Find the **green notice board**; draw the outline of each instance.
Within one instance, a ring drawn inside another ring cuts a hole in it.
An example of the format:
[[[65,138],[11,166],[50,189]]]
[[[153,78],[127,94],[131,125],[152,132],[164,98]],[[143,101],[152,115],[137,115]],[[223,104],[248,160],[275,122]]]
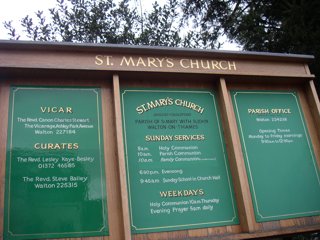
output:
[[[210,91],[198,90],[193,91],[156,89],[121,89],[126,165],[131,225],[132,233],[141,233],[168,231],[238,224],[238,219],[236,206],[224,143],[220,120],[214,93]]]
[[[282,92],[254,91],[232,91],[231,93],[237,120],[249,182],[251,190],[256,219],[259,222],[317,215],[320,215],[320,184],[319,171],[312,146],[305,123],[301,107],[296,93],[289,91]]]
[[[4,235],[4,239],[27,239],[90,236],[108,235],[103,145],[100,88],[67,88],[45,87],[11,87],[7,151]]]

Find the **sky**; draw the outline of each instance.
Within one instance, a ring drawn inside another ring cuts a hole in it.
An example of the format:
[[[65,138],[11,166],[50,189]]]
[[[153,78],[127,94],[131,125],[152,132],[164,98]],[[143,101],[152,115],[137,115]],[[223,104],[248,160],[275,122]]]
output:
[[[27,15],[34,16],[34,13],[39,10],[47,12],[49,8],[55,7],[56,3],[56,0],[1,0],[0,15],[0,40],[6,40],[10,38],[7,34],[8,31],[3,27],[3,22],[13,20],[13,25],[19,33],[22,32],[19,28],[21,24],[20,25],[20,20]],[[143,11],[147,11],[152,8],[152,4],[156,0],[140,0],[136,2],[141,2]],[[221,50],[241,50],[236,44],[227,43],[222,46]],[[157,0],[161,5],[161,2],[165,2],[165,0]],[[27,38],[21,37],[20,40],[28,40]],[[224,37],[221,38],[224,40]]]
[[[31,15],[38,10],[45,10],[55,6],[55,0],[1,0],[0,17],[0,39],[7,39],[10,37],[6,34],[7,32],[6,30],[3,26],[4,21],[8,21],[12,20],[14,24],[12,25],[18,27],[20,24],[20,19],[26,16],[27,15]]]

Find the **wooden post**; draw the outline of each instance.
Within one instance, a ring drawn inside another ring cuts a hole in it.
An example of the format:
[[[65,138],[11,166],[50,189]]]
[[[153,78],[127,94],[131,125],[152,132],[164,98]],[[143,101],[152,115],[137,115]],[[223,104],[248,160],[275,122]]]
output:
[[[7,132],[8,124],[8,116],[9,94],[9,84],[4,81],[0,83],[0,113],[1,111],[0,118],[0,143],[1,141],[0,148],[0,238],[2,238],[2,234],[4,231],[3,227],[4,215],[3,216],[4,210],[4,203],[5,181],[5,175],[6,153]]]
[[[319,126],[320,126],[320,104],[319,100],[313,80],[310,80],[307,85],[307,95],[308,101],[310,105],[310,110],[313,116],[316,126]],[[320,140],[320,129],[319,127],[316,129],[318,137]]]
[[[127,188],[126,177],[126,173],[124,153],[123,136],[122,119],[121,108],[121,104],[120,106],[121,101],[120,90],[119,75],[113,75],[113,82],[114,98],[115,110],[116,130],[116,134],[117,148],[119,168],[120,179],[121,193],[122,208],[123,218],[124,235],[126,240],[131,240],[131,232],[129,216],[130,216],[128,201]]]
[[[247,176],[244,164],[241,148],[240,140],[238,135],[238,131],[232,106],[231,101],[230,101],[225,79],[220,78],[220,82],[219,86],[220,96],[222,104],[222,111],[225,117],[226,136],[226,140],[228,144],[230,153],[229,155],[230,159],[230,167],[233,174],[233,179],[235,188],[235,192],[237,200],[240,222],[242,229],[247,232],[253,232],[258,230],[258,225],[255,223],[250,191],[247,179]]]

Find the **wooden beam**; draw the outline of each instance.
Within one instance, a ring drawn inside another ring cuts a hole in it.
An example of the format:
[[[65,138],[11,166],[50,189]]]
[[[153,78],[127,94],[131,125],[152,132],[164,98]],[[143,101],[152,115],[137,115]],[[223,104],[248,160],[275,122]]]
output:
[[[247,176],[242,153],[240,139],[238,135],[238,131],[232,105],[230,100],[228,91],[225,79],[221,78],[219,83],[219,87],[220,97],[222,105],[222,111],[224,118],[226,137],[227,147],[228,145],[230,167],[233,177],[234,186],[237,202],[240,221],[241,226],[244,232],[253,232],[259,229],[259,225],[255,222],[254,218],[254,214],[250,191],[248,183]]]
[[[1,141],[0,148],[0,239],[2,236],[4,231],[3,226],[4,217],[3,212],[4,214],[4,199],[5,183],[6,149],[7,137],[8,121],[8,117],[9,95],[9,91],[10,93],[9,85],[7,82],[3,81],[4,82],[0,82],[0,113],[1,111],[0,118],[0,143]]]
[[[314,82],[313,80],[310,80],[307,85],[307,96],[310,107],[310,110],[312,114],[312,116],[316,125],[316,126],[320,126],[320,106],[319,97],[318,97]],[[316,129],[319,140],[320,138],[320,127],[316,128]]]
[[[126,174],[125,160],[123,138],[123,131],[122,122],[121,105],[120,86],[119,75],[114,74],[113,77],[113,86],[115,114],[116,128],[117,153],[118,157],[119,171],[121,191],[122,211],[123,216],[123,220],[124,234],[125,240],[131,240],[131,234],[130,221],[129,217],[130,215],[128,201]]]

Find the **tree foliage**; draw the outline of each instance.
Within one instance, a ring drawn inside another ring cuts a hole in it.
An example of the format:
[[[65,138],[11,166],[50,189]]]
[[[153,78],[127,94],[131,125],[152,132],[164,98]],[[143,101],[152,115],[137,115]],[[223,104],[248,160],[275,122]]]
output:
[[[172,47],[179,46],[182,39],[179,34],[179,20],[177,25],[177,19],[180,19],[179,14],[177,11],[178,5],[177,1],[171,0],[167,4],[162,7],[156,2],[153,6],[153,10],[146,18],[147,20],[142,29],[142,32],[140,36],[140,42],[145,45],[155,46],[159,46],[164,45]]]
[[[33,18],[28,15],[21,20],[21,24],[29,39],[44,41],[68,41],[79,42],[160,45],[186,47],[219,48],[219,37],[225,35],[233,41],[238,43],[246,50],[300,53],[319,54],[320,18],[320,1],[316,0],[183,0],[169,0],[161,7],[156,1],[151,11],[138,14],[138,10],[133,5],[139,0],[123,0],[116,4],[114,0],[57,0],[57,6],[49,10],[48,21],[41,10]],[[10,21],[4,23],[12,39],[19,39],[19,35]]]
[[[185,14],[185,18],[196,17],[201,24],[202,31],[209,35],[213,35],[218,32],[226,34],[229,38],[240,44],[245,50],[266,51],[303,53],[315,51],[316,43],[320,33],[320,1],[316,0],[262,0],[258,1],[252,0],[214,0],[210,1],[204,0],[185,0],[183,8]]]
[[[217,34],[225,34],[228,38],[242,46],[244,50],[272,52],[309,54],[316,56],[316,60],[311,66],[313,72],[320,77],[320,0],[261,0],[257,1],[253,0],[185,0],[183,8],[185,19],[195,18],[200,23],[201,29],[205,36],[213,36]],[[318,88],[320,91],[320,85],[318,80]]]
[[[137,15],[135,11],[130,11],[128,7],[128,0],[123,0],[117,7],[112,0],[85,1],[81,0],[57,0],[57,4],[55,8],[49,9],[49,13],[50,21],[46,20],[42,11],[36,12],[35,18],[28,15],[21,20],[21,24],[28,38],[39,41],[57,41],[76,42],[99,43],[115,43],[134,44],[135,40],[137,24]],[[12,22],[6,22],[5,26],[9,31],[12,39],[16,39],[20,38],[13,29]]]
[[[49,15],[46,20],[45,14],[41,11],[36,12],[34,18],[28,15],[21,20],[21,24],[26,35],[30,39],[37,41],[61,41],[74,42],[97,43],[110,43],[161,46],[184,47],[202,47],[198,41],[200,34],[194,34],[190,28],[182,32],[182,11],[178,0],[169,0],[162,6],[155,2],[151,11],[138,14],[139,11],[133,6],[136,0],[123,0],[120,2],[112,0],[57,0],[56,8],[49,9]],[[11,39],[19,39],[20,37],[11,21],[8,21],[3,24],[8,31]]]

